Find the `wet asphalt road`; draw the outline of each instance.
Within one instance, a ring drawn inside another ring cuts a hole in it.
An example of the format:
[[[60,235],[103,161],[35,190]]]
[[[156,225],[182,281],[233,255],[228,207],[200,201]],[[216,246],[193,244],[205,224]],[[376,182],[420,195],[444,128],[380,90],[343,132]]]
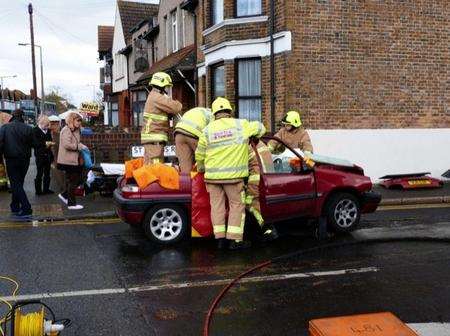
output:
[[[282,229],[283,237],[268,246],[258,245],[249,250],[236,252],[217,251],[212,240],[192,240],[170,248],[153,247],[138,230],[133,230],[124,224],[90,226],[78,225],[32,228],[0,228],[0,275],[13,275],[20,283],[20,295],[50,293],[58,297],[42,299],[62,318],[67,317],[73,319],[73,325],[63,335],[200,335],[205,315],[210,304],[223,286],[219,281],[232,278],[253,265],[280,255],[315,246],[317,242],[307,230],[295,230],[294,224]],[[367,244],[329,249],[293,258],[273,265],[252,275],[256,281],[243,283],[233,288],[220,304],[212,322],[212,335],[307,335],[308,320],[315,318],[382,311],[391,311],[407,323],[450,322],[450,252],[448,243],[414,242]],[[450,237],[450,208],[426,209],[385,211],[363,217],[361,229],[377,227],[377,233],[411,231],[418,226],[425,232],[437,228]],[[9,295],[11,289],[5,282],[0,282],[0,296]],[[333,238],[335,242],[352,240],[349,236]],[[174,285],[182,284],[184,288],[170,288]],[[293,279],[279,279],[287,274]],[[104,294],[94,291],[107,289]],[[191,284],[204,284],[198,288]],[[6,311],[1,306],[0,315]]]

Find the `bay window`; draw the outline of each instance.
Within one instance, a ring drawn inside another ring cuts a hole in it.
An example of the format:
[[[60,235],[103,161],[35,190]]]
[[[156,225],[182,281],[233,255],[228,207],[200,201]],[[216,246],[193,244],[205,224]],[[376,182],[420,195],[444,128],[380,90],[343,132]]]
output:
[[[212,81],[212,96],[213,100],[217,98],[218,97],[224,97],[225,95],[225,80],[224,63],[211,67]]]
[[[246,119],[253,121],[262,121],[262,108],[261,85],[261,59],[243,59],[241,60],[237,60],[237,90],[236,94],[237,100],[239,118]]]
[[[211,7],[212,5],[211,11],[212,25],[218,24],[224,20],[224,0],[212,0],[211,3],[212,1]]]
[[[260,15],[262,14],[262,9],[261,0],[236,0],[236,16],[239,17],[251,16]]]

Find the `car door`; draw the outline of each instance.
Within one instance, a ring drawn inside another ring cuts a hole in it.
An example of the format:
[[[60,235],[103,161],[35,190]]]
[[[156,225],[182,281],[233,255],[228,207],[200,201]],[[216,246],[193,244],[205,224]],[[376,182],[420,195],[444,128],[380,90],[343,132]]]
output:
[[[270,172],[263,167],[262,182],[260,186],[261,190],[261,200],[262,214],[267,222],[271,222],[289,219],[299,217],[306,217],[312,215],[314,209],[316,196],[315,187],[315,182],[313,170],[305,168],[299,156],[287,147],[284,152],[278,155],[271,154],[274,164]]]

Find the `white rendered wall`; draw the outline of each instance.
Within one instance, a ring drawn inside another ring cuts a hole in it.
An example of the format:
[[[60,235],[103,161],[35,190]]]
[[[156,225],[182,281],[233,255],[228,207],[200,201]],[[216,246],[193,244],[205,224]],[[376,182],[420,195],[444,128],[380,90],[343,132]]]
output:
[[[315,153],[323,155],[347,159],[362,167],[367,175],[371,177],[374,182],[382,176],[389,174],[395,174],[425,172],[431,172],[433,176],[438,177],[450,168],[450,129],[372,129],[350,130],[309,130]]]

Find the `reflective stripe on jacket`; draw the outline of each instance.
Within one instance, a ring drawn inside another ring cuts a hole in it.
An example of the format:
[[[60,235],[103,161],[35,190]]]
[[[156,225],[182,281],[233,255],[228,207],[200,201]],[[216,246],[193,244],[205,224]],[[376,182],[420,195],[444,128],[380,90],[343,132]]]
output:
[[[265,128],[263,124],[259,122],[249,122],[248,120],[229,118],[221,118],[210,123],[204,130],[200,137],[195,156],[197,163],[198,171],[205,171],[205,179],[214,180],[220,180],[237,179],[247,177],[249,173],[248,167],[249,157],[248,148],[249,138],[253,136],[262,137],[265,133]]]
[[[181,120],[177,123],[175,129],[180,129],[191,134],[197,138],[201,136],[203,129],[213,120],[213,116],[210,110],[206,108],[198,107],[192,109],[188,111],[183,115]]]
[[[141,132],[141,141],[143,144],[151,142],[168,142],[169,122],[169,115],[173,115],[181,112],[182,107],[181,103],[153,89],[148,96],[144,109],[144,125]]]

